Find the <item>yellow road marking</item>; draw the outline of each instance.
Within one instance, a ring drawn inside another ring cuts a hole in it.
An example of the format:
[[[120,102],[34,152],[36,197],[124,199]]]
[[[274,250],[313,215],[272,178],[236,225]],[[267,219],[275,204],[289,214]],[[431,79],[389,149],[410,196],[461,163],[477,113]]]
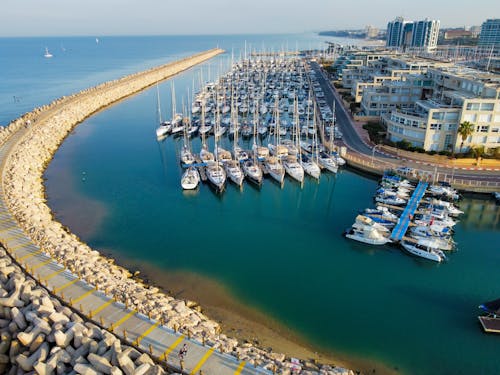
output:
[[[63,272],[65,269],[66,268],[62,268],[40,279],[41,280],[47,281]]]
[[[25,254],[25,255],[17,259],[18,262],[20,262],[33,256],[40,254],[42,251],[41,249],[32,253]]]
[[[90,315],[93,316],[101,311],[107,307],[114,302],[116,301],[112,298],[99,307],[92,311],[90,311]]]
[[[163,357],[164,360],[167,360],[169,354],[184,340],[185,336],[183,335],[181,335],[181,336],[177,338],[175,342],[164,352],[162,356],[160,356],[160,361]]]
[[[214,348],[213,347],[207,351],[195,367],[191,372],[190,375],[194,375],[200,370],[202,366],[213,353],[214,352]]]
[[[22,244],[17,245],[13,247],[9,248],[11,252],[28,246],[32,244],[32,243],[30,240],[29,242]]]
[[[0,233],[3,232],[10,230],[14,228],[17,228],[17,225],[14,225],[6,228],[2,228],[0,231]]]
[[[140,336],[134,341],[135,346],[139,346],[140,342],[160,324],[160,321],[157,321],[156,323],[151,326]]]
[[[89,295],[95,291],[96,291],[96,288],[93,288],[84,293],[75,299],[72,299],[72,302],[73,304],[78,302]]]
[[[246,362],[241,362],[239,366],[235,372],[234,375],[239,375],[242,371],[244,367],[246,364]]]
[[[121,325],[122,324],[131,317],[136,314],[136,311],[134,310],[132,310],[119,320],[113,325],[113,328],[115,328]]]
[[[15,234],[3,239],[4,242],[6,242],[23,237],[24,236],[26,235],[22,232],[20,233]]]
[[[59,287],[54,289],[54,293],[57,294],[57,292],[61,291],[66,288],[72,285],[78,281],[79,281],[79,278],[76,278]]]
[[[35,265],[31,267],[30,267],[32,272],[41,267],[53,261],[53,259],[51,258],[48,259]]]

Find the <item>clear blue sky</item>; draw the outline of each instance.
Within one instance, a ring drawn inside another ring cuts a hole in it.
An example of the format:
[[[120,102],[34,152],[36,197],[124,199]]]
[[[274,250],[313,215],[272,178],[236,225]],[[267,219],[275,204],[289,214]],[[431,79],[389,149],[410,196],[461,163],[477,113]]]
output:
[[[361,28],[368,24],[385,29],[388,21],[400,15],[413,20],[427,17],[441,20],[441,28],[468,25],[480,25],[486,18],[500,18],[500,0],[494,0],[402,0],[244,0],[54,0],[0,0],[0,36],[97,35],[208,34],[255,33],[283,33],[353,28]]]

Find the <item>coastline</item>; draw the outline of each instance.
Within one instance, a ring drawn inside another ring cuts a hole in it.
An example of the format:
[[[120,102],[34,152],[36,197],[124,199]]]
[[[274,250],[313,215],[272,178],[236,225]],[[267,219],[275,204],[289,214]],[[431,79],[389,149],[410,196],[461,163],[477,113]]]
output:
[[[114,259],[117,264],[129,270],[139,271],[138,278],[147,284],[156,287],[177,299],[184,299],[196,302],[201,309],[203,314],[220,324],[223,333],[243,343],[249,342],[265,349],[272,348],[273,352],[283,353],[291,357],[295,357],[307,362],[314,361],[318,363],[353,369],[361,374],[379,373],[390,375],[403,374],[380,361],[352,357],[321,349],[277,320],[257,309],[247,305],[231,292],[227,287],[208,277],[189,271],[167,270],[161,269],[150,263],[128,259],[116,251],[108,249],[102,253],[107,257]]]
[[[111,297],[110,301],[117,301],[152,320],[156,320],[155,327],[162,322],[167,327],[180,332],[199,342],[207,343],[215,349],[228,353],[249,364],[268,370],[289,371],[292,362],[283,354],[269,351],[250,343],[239,345],[237,340],[222,334],[220,325],[190,306],[196,306],[195,302],[179,300],[162,293],[158,289],[132,278],[128,270],[114,264],[114,260],[107,258],[81,241],[78,237],[54,219],[54,215],[47,205],[43,180],[43,174],[58,148],[71,131],[86,118],[115,102],[140,91],[223,52],[217,48],[188,58],[102,84],[67,97],[60,98],[13,121],[0,132],[1,143],[9,142],[2,160],[3,200],[20,227],[29,234],[31,240],[50,257],[41,265],[56,260],[67,269],[89,284],[97,286]],[[328,365],[303,362],[302,368],[329,374],[353,374],[353,371]],[[15,250],[8,245],[10,253]],[[64,301],[71,305],[71,300]]]

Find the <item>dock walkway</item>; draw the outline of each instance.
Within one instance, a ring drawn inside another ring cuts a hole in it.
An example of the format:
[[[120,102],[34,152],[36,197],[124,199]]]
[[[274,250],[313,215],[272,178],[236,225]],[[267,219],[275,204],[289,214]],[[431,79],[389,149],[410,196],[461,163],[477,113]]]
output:
[[[22,127],[0,146],[0,242],[21,267],[54,295],[73,309],[86,316],[88,320],[113,333],[126,343],[144,352],[150,353],[154,358],[173,370],[185,374],[206,374],[229,375],[272,374],[270,371],[239,360],[234,356],[220,352],[216,347],[212,347],[196,341],[165,326],[159,321],[152,320],[146,316],[131,309],[99,290],[96,286],[88,284],[55,260],[41,248],[36,245],[20,226],[7,207],[4,189],[5,163],[9,154],[28,131]],[[187,345],[188,350],[182,364],[178,356],[179,351],[183,344]]]
[[[401,241],[409,226],[411,220],[427,188],[428,184],[427,182],[421,182],[417,186],[414,191],[400,217],[391,234],[391,239],[395,241]]]

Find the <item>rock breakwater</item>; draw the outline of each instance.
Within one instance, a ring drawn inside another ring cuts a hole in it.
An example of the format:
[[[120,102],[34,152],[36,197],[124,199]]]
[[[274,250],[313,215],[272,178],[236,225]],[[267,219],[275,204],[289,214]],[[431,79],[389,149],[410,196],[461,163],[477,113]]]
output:
[[[3,198],[20,226],[39,247],[82,279],[133,309],[191,337],[257,366],[287,374],[294,365],[285,355],[264,350],[248,343],[241,344],[221,333],[219,324],[209,319],[194,307],[197,303],[175,299],[154,288],[132,278],[129,271],[114,264],[113,260],[102,257],[98,251],[92,249],[53,218],[52,212],[46,203],[42,176],[45,169],[59,146],[73,128],[89,116],[112,103],[131,95],[223,52],[215,49],[172,63],[102,84],[73,95],[58,99],[48,105],[38,108],[14,121],[0,132],[0,143],[12,142],[3,163],[2,176]],[[72,363],[74,355],[59,354],[77,373],[111,372],[112,367],[119,367],[125,374],[130,372],[130,362],[138,367],[146,364],[137,362],[139,357],[132,348],[124,348],[129,360],[123,359],[124,364],[120,364],[118,352],[114,339],[106,339],[108,332],[92,333],[97,328],[89,322],[78,320],[70,310],[46,296],[44,301],[54,306],[49,315],[42,315],[32,329],[27,330],[29,320],[24,313],[24,319],[12,308],[26,308],[26,312],[42,304],[40,296],[18,300],[23,291],[20,282],[10,281],[10,273],[2,276],[10,287],[1,290],[0,305],[4,327],[12,327],[9,342],[20,341],[25,351],[14,349],[15,355],[6,357],[0,352],[0,362],[10,363],[11,368],[21,368],[31,372],[40,362],[39,368],[48,373],[57,369],[58,360],[50,362],[51,358],[60,351],[52,348],[66,348],[73,341],[72,348],[75,352],[79,350],[74,341],[81,343],[85,334],[89,334],[87,354],[80,353]],[[302,362],[303,374],[349,374],[349,370],[317,365],[311,362]],[[104,357],[107,362],[101,364],[96,356]],[[51,315],[58,317],[58,321],[51,321]],[[20,364],[17,353],[23,354]],[[21,274],[12,270],[13,275]],[[0,260],[5,262],[5,255]]]

